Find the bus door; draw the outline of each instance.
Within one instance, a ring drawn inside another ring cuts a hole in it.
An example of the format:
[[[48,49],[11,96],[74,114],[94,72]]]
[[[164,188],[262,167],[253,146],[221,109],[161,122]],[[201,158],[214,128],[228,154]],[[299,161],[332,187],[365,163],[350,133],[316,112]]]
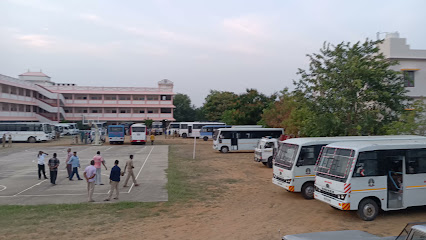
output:
[[[238,150],[238,134],[237,132],[233,132],[232,134],[231,141],[231,150]]]
[[[407,153],[405,161],[404,182],[404,207],[414,206],[418,206],[425,205],[425,201],[424,196],[426,196],[426,149],[409,149]]]
[[[403,208],[403,165],[405,157],[404,152],[400,151],[391,151],[392,155],[385,156],[385,162],[388,164],[387,169],[388,187],[387,185],[388,197],[388,208],[393,209]]]
[[[188,136],[192,136],[192,132],[193,128],[192,126],[188,126]]]

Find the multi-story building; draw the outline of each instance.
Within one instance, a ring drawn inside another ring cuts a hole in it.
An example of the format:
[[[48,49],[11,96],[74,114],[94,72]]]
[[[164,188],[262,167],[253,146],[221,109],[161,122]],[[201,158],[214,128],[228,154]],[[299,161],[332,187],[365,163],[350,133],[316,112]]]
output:
[[[400,71],[404,73],[405,82],[405,86],[408,91],[407,95],[411,97],[416,100],[421,99],[426,102],[426,50],[421,50],[411,49],[407,42],[405,38],[400,38],[398,32],[393,33],[387,33],[384,41],[380,47],[381,52],[389,59],[396,60],[400,63],[394,67],[393,65],[393,70]]]
[[[159,81],[157,88],[130,87],[112,87],[78,86],[74,84],[52,82],[50,77],[41,72],[29,72],[19,75],[19,79],[0,74],[0,121],[28,121],[57,122],[61,120],[75,121],[92,120],[111,122],[135,122],[150,119],[157,121],[165,120],[170,121],[174,121],[173,114],[174,105],[173,104],[173,82],[166,79]]]

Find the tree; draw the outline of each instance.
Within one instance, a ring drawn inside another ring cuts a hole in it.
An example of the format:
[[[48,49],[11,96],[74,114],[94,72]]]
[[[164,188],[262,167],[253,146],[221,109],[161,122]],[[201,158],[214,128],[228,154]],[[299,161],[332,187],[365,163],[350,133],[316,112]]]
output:
[[[260,93],[255,89],[246,89],[246,93],[241,94],[237,97],[232,109],[226,110],[222,115],[222,120],[228,124],[245,125],[255,125],[261,120],[261,116],[263,109],[268,108],[274,101],[278,97],[274,94],[268,97],[264,94]]]
[[[146,128],[151,128],[153,123],[153,120],[151,119],[146,119],[144,122],[144,124],[148,127]]]
[[[259,123],[263,125],[268,127],[283,128],[285,129],[285,133],[289,135],[300,136],[300,133],[305,121],[309,115],[309,110],[304,102],[304,99],[296,95],[295,92],[289,92],[287,88],[280,92],[279,100],[275,102],[268,107],[263,110],[262,118]]]
[[[209,95],[205,98],[205,102],[203,106],[203,110],[205,114],[205,118],[210,121],[217,121],[221,120],[222,116],[223,113],[227,110],[228,110],[232,109],[235,103],[237,96],[235,93],[231,92],[224,91],[210,90],[210,91]]]
[[[174,96],[173,103],[176,107],[174,111],[174,118],[175,118],[177,122],[194,121],[195,121],[196,117],[196,114],[194,108],[191,104],[191,101],[188,95],[179,93],[178,93]]]
[[[412,104],[411,108],[406,110],[405,112],[401,114],[398,120],[393,122],[386,127],[387,134],[397,135],[395,134],[409,134],[426,135],[426,104],[421,100],[417,100]]]
[[[310,113],[301,130],[303,135],[312,136],[366,135],[375,135],[385,133],[385,126],[398,119],[399,115],[404,111],[405,106],[404,102],[408,100],[405,94],[404,82],[401,73],[390,69],[390,67],[397,64],[397,62],[386,59],[377,46],[382,41],[367,41],[353,44],[343,42],[335,46],[325,43],[319,53],[308,55],[310,61],[309,70],[299,69],[300,80],[295,83],[297,93],[302,95],[306,100],[306,106]]]

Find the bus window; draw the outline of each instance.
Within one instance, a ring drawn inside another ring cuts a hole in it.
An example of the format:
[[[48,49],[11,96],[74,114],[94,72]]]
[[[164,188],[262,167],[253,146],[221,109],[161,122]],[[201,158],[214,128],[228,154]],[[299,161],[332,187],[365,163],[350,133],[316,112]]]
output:
[[[376,151],[372,151],[368,152],[362,152],[359,154],[357,163],[356,163],[353,175],[355,177],[381,176],[382,176],[386,175],[385,168],[383,161],[383,159],[378,157],[378,155]]]
[[[188,124],[181,124],[180,127],[180,129],[187,129],[188,128]]]
[[[310,146],[303,146],[300,152],[299,157],[297,162],[297,166],[304,166],[315,165],[315,164],[317,160],[316,156],[318,156],[320,152],[323,145],[314,145]]]
[[[232,133],[234,132],[226,131],[225,132],[221,132],[220,134],[220,138],[223,139],[231,139],[232,137]]]
[[[426,173],[426,149],[412,149],[414,150],[410,150],[407,152],[406,165],[406,173],[409,174]]]

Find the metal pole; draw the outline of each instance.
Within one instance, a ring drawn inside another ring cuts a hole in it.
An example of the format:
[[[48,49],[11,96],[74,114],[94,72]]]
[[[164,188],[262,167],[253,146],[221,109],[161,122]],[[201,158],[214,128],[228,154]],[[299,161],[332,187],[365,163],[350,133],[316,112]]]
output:
[[[194,142],[193,155],[193,159],[195,159],[195,155],[196,145],[196,138],[194,135]]]

